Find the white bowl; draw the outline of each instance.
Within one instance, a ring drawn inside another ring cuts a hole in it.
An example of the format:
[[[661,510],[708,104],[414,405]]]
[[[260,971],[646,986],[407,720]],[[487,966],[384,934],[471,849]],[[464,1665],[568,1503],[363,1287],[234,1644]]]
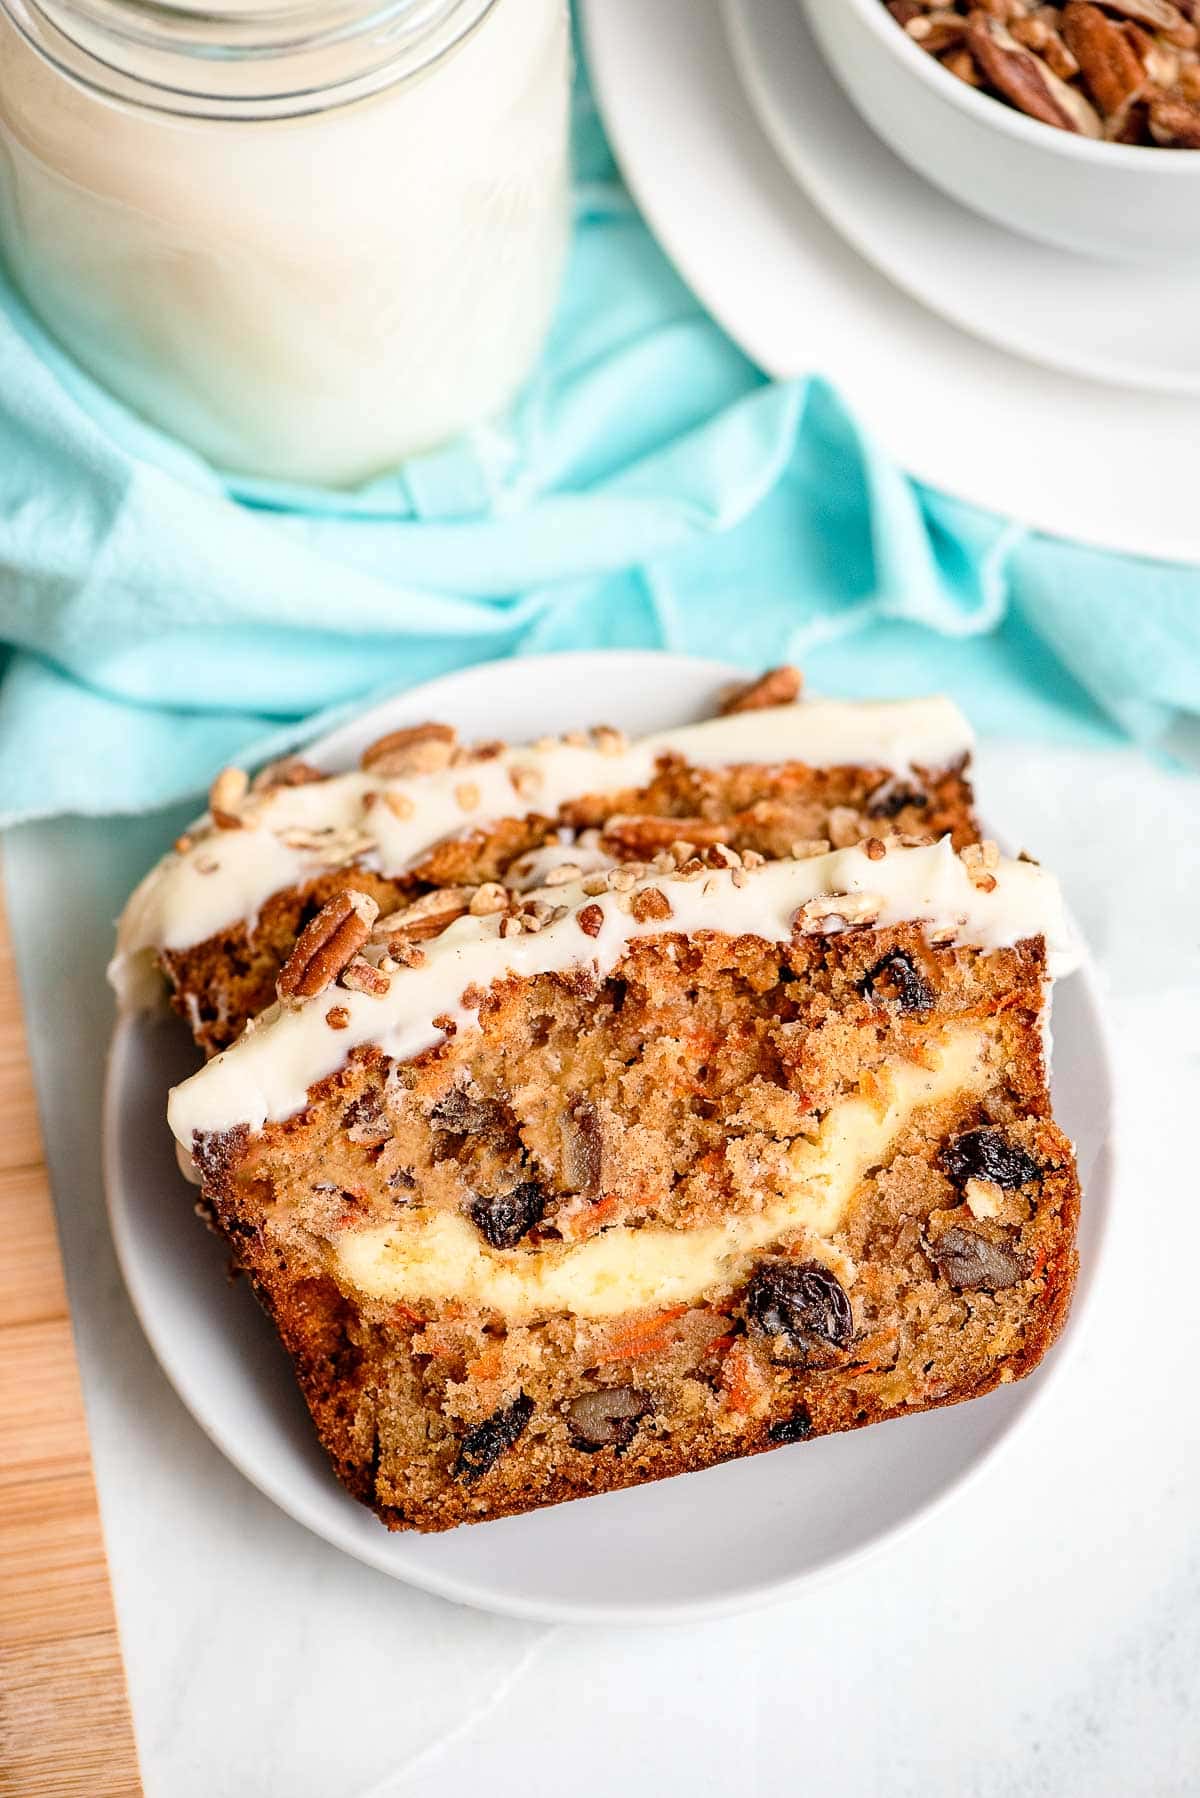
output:
[[[159,1362],[202,1428],[257,1487],[318,1535],[381,1572],[447,1598],[496,1612],[546,1621],[656,1623],[727,1613],[789,1596],[860,1561],[977,1479],[1036,1406],[1052,1399],[1067,1407],[1088,1401],[1071,1353],[1102,1257],[1111,1203],[1112,1062],[1092,976],[1086,968],[1057,988],[1054,1015],[1056,1116],[1075,1141],[1086,1198],[1079,1232],[1080,1277],[1065,1333],[1037,1374],[972,1402],[794,1446],[667,1481],[439,1535],[390,1534],[336,1483],[316,1439],[288,1362],[245,1281],[228,1282],[226,1250],[198,1225],[165,1122],[166,1089],[196,1065],[187,1033],[163,1020],[127,1017],[114,1032],[105,1106],[104,1169],[113,1234],[129,1293]],[[325,769],[353,766],[363,746],[388,730],[433,716],[454,721],[466,735],[520,738],[571,728],[600,711],[631,734],[711,714],[716,694],[739,671],[718,663],[640,651],[600,651],[503,661],[461,671],[393,698],[305,752]]]
[[[956,78],[902,30],[880,0],[803,0],[815,35],[832,70],[865,120],[897,155],[960,202],[1007,227],[1056,246],[1109,259],[1182,260],[1200,257],[1200,151],[1105,143],[1048,126]]]

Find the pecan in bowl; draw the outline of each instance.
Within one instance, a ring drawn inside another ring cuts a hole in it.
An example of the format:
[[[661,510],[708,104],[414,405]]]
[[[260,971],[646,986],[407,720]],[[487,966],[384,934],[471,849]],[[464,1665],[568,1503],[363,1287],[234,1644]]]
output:
[[[1185,149],[1200,149],[1200,0],[1067,0],[1061,4],[1043,4],[1036,0],[992,0],[984,6],[972,0],[880,0],[903,31],[954,76],[1054,128],[1105,141]]]
[[[1200,159],[1189,152],[1200,147],[1200,0],[880,0],[802,0],[826,61],[865,121],[900,158],[963,205],[1014,231],[1063,249],[1109,260],[1175,262],[1200,258]]]

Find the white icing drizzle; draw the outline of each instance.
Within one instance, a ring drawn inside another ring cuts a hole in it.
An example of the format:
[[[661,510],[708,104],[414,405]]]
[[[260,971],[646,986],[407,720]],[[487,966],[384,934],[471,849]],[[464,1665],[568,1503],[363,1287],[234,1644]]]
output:
[[[273,1006],[237,1043],[171,1092],[168,1117],[177,1139],[190,1148],[194,1132],[224,1131],[244,1124],[254,1132],[303,1108],[309,1087],[341,1066],[354,1048],[371,1043],[396,1060],[410,1060],[444,1039],[445,1031],[433,1020],[449,1018],[460,1033],[478,1022],[462,998],[470,987],[484,990],[508,975],[527,977],[592,964],[603,978],[617,966],[631,941],[644,936],[709,931],[776,942],[789,940],[796,911],[810,901],[837,895],[872,895],[880,927],[919,921],[930,933],[986,949],[1008,947],[1028,937],[1045,937],[1051,977],[1068,972],[1078,961],[1078,949],[1056,880],[1034,863],[1000,860],[990,892],[975,884],[947,838],[934,846],[891,849],[877,861],[858,847],[800,861],[769,862],[755,869],[707,870],[693,877],[650,875],[630,889],[658,887],[671,903],[671,919],[638,921],[628,910],[630,894],[608,891],[589,899],[579,883],[554,889],[553,897],[568,913],[532,935],[501,936],[499,917],[463,918],[425,946],[424,964],[395,972],[383,996],[332,988],[298,1006]],[[583,932],[577,914],[585,904],[599,908],[600,924],[594,937]],[[332,1029],[325,1015],[335,1005],[346,1014],[346,1028]],[[827,934],[844,927],[836,915],[817,926]]]
[[[951,700],[937,696],[910,701],[860,702],[815,699],[679,726],[613,750],[562,741],[508,749],[488,759],[464,761],[435,773],[388,780],[357,771],[305,785],[250,794],[241,810],[246,829],[201,831],[187,850],[167,856],[138,886],[124,910],[109,975],[124,1008],[151,1004],[159,986],[147,964],[155,951],[187,949],[238,923],[251,924],[271,894],[308,881],[349,859],[387,876],[401,875],[438,842],[502,818],[537,812],[552,816],[570,800],[648,785],[662,756],[672,754],[699,768],[794,762],[817,767],[861,765],[904,776],[917,767],[941,771],[971,751],[972,729]],[[302,848],[283,839],[307,832],[310,840]]]

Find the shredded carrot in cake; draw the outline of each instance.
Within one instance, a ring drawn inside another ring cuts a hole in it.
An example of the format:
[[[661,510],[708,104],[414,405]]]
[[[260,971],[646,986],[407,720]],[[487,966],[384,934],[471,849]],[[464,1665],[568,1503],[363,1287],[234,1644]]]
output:
[[[502,1365],[503,1345],[499,1339],[494,1339],[488,1345],[480,1357],[467,1365],[467,1373],[471,1378],[481,1380],[492,1380],[499,1377]]]
[[[743,1338],[738,1338],[723,1359],[721,1374],[721,1383],[731,1408],[741,1413],[747,1412],[752,1408],[754,1400],[753,1379],[753,1366]]]
[[[655,1315],[622,1321],[608,1335],[606,1343],[597,1359],[600,1364],[635,1359],[660,1351],[665,1345],[670,1326],[690,1308],[682,1303]]]

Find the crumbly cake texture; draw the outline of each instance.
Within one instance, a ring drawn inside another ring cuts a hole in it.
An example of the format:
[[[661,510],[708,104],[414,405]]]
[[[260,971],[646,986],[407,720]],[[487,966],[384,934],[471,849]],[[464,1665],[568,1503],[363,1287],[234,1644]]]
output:
[[[370,945],[371,902],[339,896],[286,965],[283,1003],[172,1098],[174,1124],[198,1160],[206,1205],[278,1328],[337,1476],[390,1527],[437,1530],[630,1485],[979,1395],[1032,1369],[1063,1324],[1074,1276],[1078,1187],[1071,1149],[1051,1117],[1043,1055],[1049,938],[1062,938],[1041,871],[1001,861],[992,847],[908,849],[876,840],[840,856],[763,866],[716,847],[632,880],[627,869],[562,888],[562,915],[463,919],[404,963]],[[387,1043],[414,1042],[402,995],[485,952],[494,970],[416,1053],[389,1054]],[[314,1040],[314,1023],[349,1050],[292,1102],[263,1076]],[[263,1118],[237,1122],[244,1087],[259,1091]],[[800,901],[782,930],[763,921],[790,896]],[[390,1025],[364,1037],[361,1021],[373,1004]],[[1046,932],[1023,928],[1046,898]]]
[[[125,962],[149,949],[197,1043],[209,1055],[227,1047],[274,998],[276,981],[301,932],[338,892],[366,892],[387,916],[409,911],[407,932],[418,943],[467,909],[503,906],[560,869],[646,862],[681,839],[700,849],[719,843],[772,858],[844,847],[875,836],[950,836],[957,847],[979,840],[967,774],[969,730],[946,701],[882,707],[798,703],[800,676],[783,667],[730,694],[715,752],[729,759],[708,766],[705,728],[685,730],[646,757],[608,728],[534,746],[525,758],[496,744],[463,748],[450,726],[429,725],[390,734],[364,751],[363,774],[380,785],[346,795],[347,778],[329,778],[295,760],[267,769],[253,787],[239,770],[225,769],[213,785],[208,818],[143,887],[158,904],[169,881],[175,919],[192,907],[200,935],[183,927],[184,941],[168,940],[161,916],[139,925],[135,895]],[[420,818],[425,793],[434,795],[430,841],[423,840]],[[228,884],[230,916],[204,903]],[[824,766],[815,746],[827,730],[833,764]],[[189,874],[192,895],[185,901],[178,889]],[[792,741],[807,749],[809,760],[794,757]],[[388,844],[404,865],[388,866]],[[273,810],[288,822],[272,831]],[[858,747],[866,759],[846,759]]]

